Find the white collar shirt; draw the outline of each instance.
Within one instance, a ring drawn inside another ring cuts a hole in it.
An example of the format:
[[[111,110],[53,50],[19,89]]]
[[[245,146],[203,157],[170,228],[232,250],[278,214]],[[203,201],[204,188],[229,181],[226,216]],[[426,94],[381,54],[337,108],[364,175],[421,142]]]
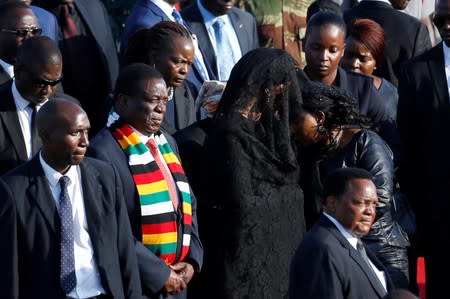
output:
[[[67,295],[72,298],[88,298],[97,296],[106,293],[102,286],[91,240],[89,234],[83,196],[83,190],[81,180],[81,174],[79,166],[71,166],[64,175],[70,177],[70,182],[67,187],[69,196],[72,206],[73,221],[74,229],[74,245],[75,269],[77,282],[76,287]],[[58,211],[60,206],[59,200],[61,191],[59,180],[63,175],[47,164],[40,153],[39,158],[50,188],[56,206]]]

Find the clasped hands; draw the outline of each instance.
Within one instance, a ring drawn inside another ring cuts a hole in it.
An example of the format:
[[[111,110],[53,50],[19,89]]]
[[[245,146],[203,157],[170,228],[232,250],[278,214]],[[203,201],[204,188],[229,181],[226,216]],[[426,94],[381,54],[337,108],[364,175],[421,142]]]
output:
[[[169,266],[170,270],[170,274],[164,285],[165,293],[172,295],[180,292],[186,288],[188,283],[192,278],[194,273],[194,269],[192,265],[188,263],[184,262],[179,262]]]

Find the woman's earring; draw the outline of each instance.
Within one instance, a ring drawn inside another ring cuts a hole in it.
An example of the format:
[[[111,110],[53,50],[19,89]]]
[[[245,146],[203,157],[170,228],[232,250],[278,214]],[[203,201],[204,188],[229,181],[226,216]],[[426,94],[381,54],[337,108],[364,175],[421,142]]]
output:
[[[320,123],[317,127],[317,129],[318,133],[323,134],[326,132],[326,128],[321,124]]]

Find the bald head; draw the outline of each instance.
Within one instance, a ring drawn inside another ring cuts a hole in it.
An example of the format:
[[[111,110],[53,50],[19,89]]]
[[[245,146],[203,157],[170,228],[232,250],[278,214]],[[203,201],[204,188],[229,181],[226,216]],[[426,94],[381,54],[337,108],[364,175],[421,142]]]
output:
[[[73,165],[78,165],[83,159],[89,145],[88,134],[90,128],[90,124],[86,113],[80,106],[63,98],[55,98],[44,104],[37,114],[37,122],[38,132],[43,144],[42,149],[42,158],[54,169],[63,174]]]
[[[19,49],[17,55],[16,61],[16,65],[32,66],[33,65],[60,64],[62,64],[62,56],[58,46],[52,39],[46,36],[35,36],[25,40],[22,45]]]
[[[38,132],[42,139],[46,133],[47,134],[51,133],[60,124],[67,121],[74,115],[81,113],[85,113],[81,107],[75,103],[65,98],[61,97],[55,97],[50,100],[42,106],[38,113],[36,117]]]

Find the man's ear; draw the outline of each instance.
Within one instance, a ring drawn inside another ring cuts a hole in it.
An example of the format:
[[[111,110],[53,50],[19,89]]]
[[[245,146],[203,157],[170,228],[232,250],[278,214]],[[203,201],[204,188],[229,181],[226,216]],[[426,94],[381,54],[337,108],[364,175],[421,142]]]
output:
[[[335,214],[336,208],[336,196],[332,195],[328,196],[327,196],[324,203],[325,207],[325,210],[328,214],[333,215]]]
[[[127,95],[121,93],[119,94],[118,94],[114,102],[114,105],[117,113],[118,112],[120,114],[119,112],[123,111],[126,107],[127,107],[129,98]]]

